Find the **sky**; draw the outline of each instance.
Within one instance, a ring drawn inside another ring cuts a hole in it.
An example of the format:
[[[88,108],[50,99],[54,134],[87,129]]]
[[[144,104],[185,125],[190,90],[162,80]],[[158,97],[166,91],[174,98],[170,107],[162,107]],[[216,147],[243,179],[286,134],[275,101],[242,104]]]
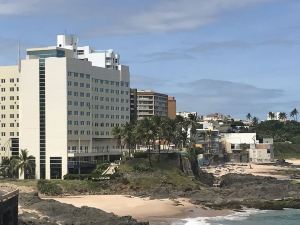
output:
[[[56,34],[74,34],[78,36],[80,45],[90,45],[98,49],[113,49],[121,55],[121,63],[129,66],[131,74],[131,87],[142,89],[150,89],[176,97],[177,101],[177,111],[196,111],[201,115],[218,112],[243,119],[248,112],[262,120],[269,111],[282,111],[288,113],[295,107],[300,110],[300,0],[130,0],[0,0],[0,65],[8,65],[15,64],[17,60],[17,42],[21,43],[22,54],[24,58],[26,48],[56,45]]]

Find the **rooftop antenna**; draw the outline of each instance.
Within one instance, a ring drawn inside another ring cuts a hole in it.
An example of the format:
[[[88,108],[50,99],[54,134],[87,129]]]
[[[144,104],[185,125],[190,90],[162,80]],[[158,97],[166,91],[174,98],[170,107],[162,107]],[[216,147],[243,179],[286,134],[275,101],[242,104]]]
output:
[[[21,65],[20,52],[20,41],[18,41],[18,70],[20,73],[21,69]]]

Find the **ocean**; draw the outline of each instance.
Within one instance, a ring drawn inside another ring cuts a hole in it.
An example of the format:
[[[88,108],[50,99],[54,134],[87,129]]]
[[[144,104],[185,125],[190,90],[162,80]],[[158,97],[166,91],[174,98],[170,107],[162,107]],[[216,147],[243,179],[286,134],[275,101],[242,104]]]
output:
[[[300,225],[300,210],[294,209],[288,209],[279,211],[259,210],[250,209],[243,212],[236,212],[230,215],[224,216],[220,216],[212,218],[206,217],[202,217],[182,220],[174,223],[171,225]]]

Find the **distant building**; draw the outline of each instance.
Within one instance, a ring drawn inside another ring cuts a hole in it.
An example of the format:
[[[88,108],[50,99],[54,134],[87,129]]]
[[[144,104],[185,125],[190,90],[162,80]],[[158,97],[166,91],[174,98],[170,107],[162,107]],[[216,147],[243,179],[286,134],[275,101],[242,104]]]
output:
[[[134,121],[137,120],[137,89],[132,89],[131,87],[130,92],[130,121]]]
[[[168,97],[168,117],[171,119],[175,119],[176,117],[176,101],[175,97],[169,96]]]
[[[221,121],[230,120],[231,118],[231,116],[230,115],[226,115],[226,116],[222,114],[218,113],[212,113],[214,114],[209,114],[206,116],[204,116],[203,120],[206,121]]]
[[[261,143],[259,144],[255,144],[255,148],[250,148],[249,151],[249,161],[255,163],[269,163],[274,161],[274,157],[273,144],[265,143]]]
[[[176,112],[176,115],[181,116],[184,118],[189,118],[190,113],[191,114],[197,116],[198,116],[197,112],[187,112],[183,111],[185,112]]]
[[[236,163],[245,162],[266,163],[274,161],[273,144],[273,138],[266,138],[259,141],[256,137],[256,133],[226,133],[221,136],[222,147],[225,151],[229,157],[231,161]]]
[[[195,139],[196,147],[199,148],[203,149],[204,153],[204,155],[221,155],[222,152],[220,152],[220,139],[219,132],[218,130],[198,129],[196,131]]]
[[[155,92],[150,90],[138,90],[137,93],[137,115],[138,119],[142,119],[146,117],[150,117],[155,115],[163,117],[167,117],[168,115],[168,95],[160,93]]]

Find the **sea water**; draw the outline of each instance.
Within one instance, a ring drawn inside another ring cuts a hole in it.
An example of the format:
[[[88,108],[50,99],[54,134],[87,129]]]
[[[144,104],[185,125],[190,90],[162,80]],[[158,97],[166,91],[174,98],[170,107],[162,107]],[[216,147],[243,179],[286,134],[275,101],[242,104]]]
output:
[[[243,212],[236,212],[230,215],[225,216],[209,217],[190,218],[179,221],[172,224],[173,225],[300,225],[300,210],[294,209],[289,209],[276,211],[262,210],[252,210],[250,209]]]

